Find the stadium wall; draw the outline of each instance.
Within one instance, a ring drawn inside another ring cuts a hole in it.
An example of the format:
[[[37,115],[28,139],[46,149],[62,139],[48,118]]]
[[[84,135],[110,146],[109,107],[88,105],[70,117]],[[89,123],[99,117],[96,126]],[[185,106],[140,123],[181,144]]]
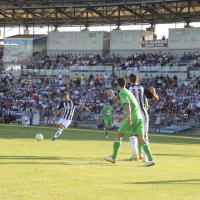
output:
[[[110,52],[111,53],[120,54],[121,57],[125,57],[130,56],[135,53],[141,54],[142,53],[150,53],[148,52],[157,53],[160,51],[163,53],[169,53],[173,56],[180,55],[184,53],[190,52],[191,54],[199,50],[200,42],[200,28],[185,28],[181,29],[169,29],[169,36],[168,43],[167,47],[155,47],[151,48],[141,47],[141,42],[143,35],[145,38],[145,40],[153,40],[153,32],[141,30],[129,30],[125,31],[117,30],[112,31],[111,33],[102,31],[93,31],[71,32],[50,32],[48,36],[47,50],[47,54],[56,54],[67,53],[78,54],[91,53],[95,54],[106,55]]]
[[[106,43],[110,43],[110,33],[102,31],[82,31],[80,32],[50,32],[48,36],[47,49],[47,54],[62,53],[70,53],[74,54],[85,53],[99,53],[102,57],[102,55],[106,55],[109,51],[109,44]],[[103,40],[107,38],[109,38],[107,40]]]
[[[131,51],[140,49],[141,44],[141,40],[143,36],[144,36],[146,40],[152,40],[153,38],[153,32],[141,30],[136,30],[126,31],[116,30],[111,32],[110,49],[111,52],[124,51]]]
[[[175,29],[169,29],[169,36],[168,45],[170,49],[185,49],[183,50],[189,49],[187,50],[194,49],[198,49],[200,45],[200,28],[177,28]]]

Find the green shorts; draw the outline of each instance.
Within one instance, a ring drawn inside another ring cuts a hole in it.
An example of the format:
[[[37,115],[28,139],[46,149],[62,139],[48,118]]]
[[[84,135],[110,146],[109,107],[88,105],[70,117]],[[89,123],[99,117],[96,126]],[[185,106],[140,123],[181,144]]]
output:
[[[110,127],[112,124],[112,117],[111,119],[107,118],[104,118],[104,124],[108,124]]]
[[[144,123],[142,119],[136,119],[132,121],[134,123],[131,125],[128,124],[128,120],[129,119],[125,118],[120,125],[120,126],[118,130],[118,132],[125,133],[123,134],[128,134],[132,133],[134,135],[143,135],[144,131]]]

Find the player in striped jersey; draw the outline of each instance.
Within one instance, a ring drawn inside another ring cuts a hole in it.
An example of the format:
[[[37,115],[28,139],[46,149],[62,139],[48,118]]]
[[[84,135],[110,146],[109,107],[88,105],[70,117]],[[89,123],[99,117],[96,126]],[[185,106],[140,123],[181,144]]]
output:
[[[68,92],[67,92],[63,94],[65,101],[61,103],[57,110],[56,111],[54,115],[50,120],[51,121],[55,120],[56,116],[59,114],[61,109],[64,109],[64,112],[62,116],[59,120],[56,126],[59,128],[57,132],[56,132],[54,136],[51,140],[52,141],[54,141],[60,134],[61,136],[62,131],[69,126],[72,120],[74,114],[75,106],[77,105],[84,109],[88,112],[90,112],[90,110],[82,104],[80,104],[76,101],[70,99],[69,94]]]
[[[33,115],[31,106],[28,104],[26,104],[23,109],[24,123],[24,128],[27,128],[28,130],[28,120],[30,123],[31,126],[32,124],[32,117]]]
[[[152,87],[149,89],[143,87],[139,85],[139,78],[137,74],[132,73],[129,77],[131,86],[129,88],[130,91],[132,91],[138,102],[140,110],[144,123],[144,138],[147,143],[148,141],[148,136],[149,122],[149,118],[147,110],[148,108],[147,103],[147,99],[158,100],[158,97],[156,93],[154,88]],[[144,163],[146,160],[144,151],[142,156],[142,147],[139,142],[138,144],[137,138],[131,134],[129,139],[133,151],[133,155],[128,159],[131,160],[138,160],[143,158]]]

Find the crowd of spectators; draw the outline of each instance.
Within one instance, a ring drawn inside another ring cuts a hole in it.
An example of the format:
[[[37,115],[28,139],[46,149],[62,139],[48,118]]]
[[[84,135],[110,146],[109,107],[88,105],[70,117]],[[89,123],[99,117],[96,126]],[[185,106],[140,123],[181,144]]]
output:
[[[142,53],[138,54],[136,53],[131,55],[126,58],[120,58],[122,57],[118,54],[115,59],[114,65],[114,69],[117,70],[129,70],[138,71],[140,67],[149,67],[153,66],[154,67],[173,66],[179,66],[186,65],[187,61],[193,60],[193,65],[189,68],[192,70],[199,70],[200,68],[200,54],[197,50],[196,52],[192,54],[189,51],[188,53],[184,52],[182,56],[181,54],[180,60],[177,56],[177,58],[173,60],[173,58],[170,52],[166,53],[162,53],[160,50],[158,53]]]
[[[3,55],[3,46],[0,45],[0,59],[2,59]]]
[[[190,71],[191,70],[199,71],[200,69],[200,53],[197,51],[195,54],[193,61],[193,62],[190,67]]]
[[[77,74],[73,77],[62,78],[62,74],[59,74],[57,78],[47,78],[41,77],[33,78],[29,75],[27,78],[21,77],[17,80],[13,80],[12,74],[1,73],[0,76],[0,107],[4,109],[11,110],[16,110],[20,113],[22,108],[27,104],[31,104],[32,107],[38,109],[40,112],[41,117],[51,116],[58,106],[63,99],[62,95],[65,91],[69,91],[71,99],[75,99],[80,102],[85,104],[88,108],[92,110],[89,117],[94,117],[94,115],[100,113],[106,99],[108,99],[107,93],[107,89],[113,85],[113,78],[107,75],[97,74],[95,75],[91,74],[87,80],[84,74],[79,78]],[[83,119],[85,116],[82,109],[78,107],[75,114],[80,118],[78,119]],[[12,83],[15,81],[15,84]]]
[[[159,113],[165,125],[176,122],[177,123],[182,123],[187,121],[192,118],[193,118],[197,115],[200,115],[200,77],[194,77],[190,80],[182,80],[177,78],[179,77],[175,74],[171,79],[168,75],[164,76],[161,74],[160,76],[156,76],[154,80],[157,92],[160,99],[158,102],[150,101],[149,110],[149,114],[156,117]],[[145,80],[149,79],[143,79],[145,85],[147,85]]]
[[[131,55],[126,58],[121,58],[119,54],[116,57],[115,63],[114,66],[116,70],[137,70],[140,68],[138,67],[146,66],[150,66],[159,67],[163,66],[168,65],[170,66],[170,62],[172,58],[172,54],[171,56],[170,52],[166,53],[162,53],[160,50],[158,53],[151,53],[153,52],[147,53],[141,53],[137,54],[137,53]],[[174,65],[178,65],[177,61],[171,64]]]
[[[63,52],[60,56],[60,54],[49,55],[43,56],[39,58],[33,62],[28,64],[26,68],[29,69],[69,69],[74,66],[94,66],[101,62],[101,57],[99,54],[95,55],[93,53],[77,54],[63,54]]]
[[[137,54],[137,53],[131,55],[126,58],[122,58],[119,54],[116,57],[114,53],[109,59],[103,56],[98,55],[100,54],[95,55],[92,53],[78,54],[80,55],[72,54],[60,54],[62,55],[56,54],[48,56],[48,55],[39,58],[35,61],[29,64],[28,63],[27,69],[73,69],[73,67],[80,66],[95,66],[99,64],[104,64],[108,62],[114,65],[113,68],[116,70],[130,70],[139,69],[139,67],[144,66],[155,66],[160,67],[158,66],[173,65],[178,65],[177,61],[170,63],[172,56],[170,53],[163,53],[160,51],[157,53],[141,53]]]
[[[116,111],[120,111],[121,107],[115,104],[107,94],[107,90],[112,87],[117,95],[116,79],[107,75],[97,74],[91,74],[87,79],[83,73],[79,78],[77,74],[73,77],[69,77],[63,78],[61,73],[57,78],[37,77],[32,78],[30,75],[27,77],[20,77],[19,79],[15,80],[12,74],[1,73],[0,76],[0,107],[4,109],[16,109],[20,113],[25,104],[29,104],[40,111],[41,118],[51,116],[63,99],[62,95],[65,91],[69,91],[72,99],[75,99],[84,104],[93,112],[86,116],[90,118],[93,118],[99,114],[106,100],[110,100]],[[144,87],[155,86],[160,99],[159,102],[149,101],[149,108],[150,120],[159,113],[165,123],[181,122],[187,121],[189,119],[200,113],[200,77],[194,77],[190,80],[180,80],[176,74],[172,77],[161,75],[155,77],[151,74],[146,74],[142,80],[141,78],[141,83]],[[82,109],[78,107],[76,110],[75,115],[77,119],[82,120],[86,117]],[[130,85],[127,77],[127,88]]]
[[[148,52],[150,53],[135,53],[128,57],[124,58],[119,55],[112,54],[108,57],[100,56],[99,54],[95,55],[93,53],[77,54],[58,54],[42,56],[38,58],[34,61],[30,63],[25,67],[28,69],[72,69],[78,66],[95,66],[99,64],[103,65],[108,63],[113,65],[113,70],[137,70],[141,67],[146,66],[160,67],[165,66],[178,66],[180,61],[185,61],[189,59],[199,59],[198,50],[194,57],[191,56],[189,51],[187,55],[184,51],[184,53],[180,59],[181,60],[172,60],[172,56],[170,52],[164,53],[160,51],[156,53]]]

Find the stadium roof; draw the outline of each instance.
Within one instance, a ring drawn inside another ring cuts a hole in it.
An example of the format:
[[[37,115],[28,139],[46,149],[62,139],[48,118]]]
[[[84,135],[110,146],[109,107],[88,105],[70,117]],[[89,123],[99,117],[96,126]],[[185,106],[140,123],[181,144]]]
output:
[[[160,23],[167,23],[184,22],[189,26],[190,22],[200,22],[200,0],[192,1],[182,1],[164,0],[160,1],[154,0],[102,0],[104,1],[96,0],[0,0],[0,27],[13,26],[22,26],[26,27],[39,26],[47,26],[62,27],[78,25],[90,26],[105,25],[118,25],[116,26],[132,24],[150,24],[152,25]]]

